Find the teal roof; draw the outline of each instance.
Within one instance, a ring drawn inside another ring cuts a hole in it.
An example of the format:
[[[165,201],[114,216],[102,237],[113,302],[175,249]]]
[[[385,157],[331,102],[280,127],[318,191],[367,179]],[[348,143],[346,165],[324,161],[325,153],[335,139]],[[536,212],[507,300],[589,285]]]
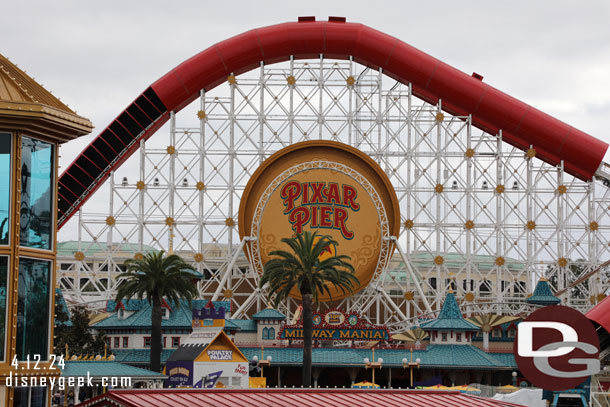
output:
[[[472,331],[478,331],[479,329],[477,326],[465,320],[462,315],[454,295],[451,291],[446,296],[446,297],[438,317],[433,320],[421,323],[421,328],[427,331],[432,330],[449,330]]]
[[[123,300],[122,303],[126,310],[131,311],[137,311],[144,308],[149,305],[147,300],[130,299],[128,300]],[[216,309],[224,308],[226,313],[231,311],[231,305],[230,301],[212,301],[212,303]],[[200,309],[206,307],[210,300],[201,300],[197,299],[192,301],[191,304],[191,309]],[[115,311],[116,307],[116,302],[112,300],[108,300],[106,306],[106,311],[111,312]],[[188,302],[184,299],[180,304],[181,308],[182,307],[188,308]],[[169,303],[170,307],[175,308],[174,304]]]
[[[517,367],[517,365],[513,353],[489,353],[489,355],[493,356],[496,360],[500,361],[503,365],[508,366],[515,368]]]
[[[434,260],[437,255],[438,254],[430,252],[418,251],[410,254],[409,257],[412,265],[418,268],[427,268],[435,266]],[[467,261],[467,257],[465,255],[458,253],[441,253],[444,261],[442,266],[449,268],[463,268]],[[470,255],[471,262],[480,270],[491,270],[495,265],[496,256],[486,255]],[[514,259],[506,258],[505,261],[505,267],[512,271],[522,270],[526,267],[524,263]],[[404,266],[404,263],[400,262],[398,266]]]
[[[430,345],[424,350],[413,350],[413,360],[420,358],[422,367],[470,368],[514,368],[516,364],[513,355],[509,353],[487,353],[474,346],[468,345],[443,345]],[[312,353],[313,366],[362,366],[364,358],[372,358],[372,351],[368,349],[334,348],[313,348]],[[302,348],[264,348],[264,356],[272,356],[272,364],[295,366],[302,364]],[[117,362],[136,364],[149,364],[150,349],[112,349]],[[384,358],[383,366],[402,367],[402,359],[411,357],[405,349],[375,349],[375,358]],[[261,347],[239,347],[243,354],[250,360],[255,356],[261,357]],[[164,364],[175,350],[171,349],[162,350],[161,361]]]
[[[241,333],[242,332],[256,332],[257,330],[257,326],[256,321],[252,320],[243,320],[231,319],[227,319],[226,321],[238,326]]]
[[[65,369],[62,369],[61,376],[66,377],[76,377],[89,375],[94,378],[103,376],[108,377],[114,376],[125,377],[150,378],[157,378],[161,379],[167,377],[162,374],[113,361],[65,361]]]
[[[422,278],[420,277],[414,281],[407,272],[405,274],[405,263],[398,257],[394,255],[388,267],[388,272],[383,275],[382,280],[389,283],[397,280],[404,283],[410,282],[420,284]],[[409,254],[410,265],[419,270],[428,270],[436,266],[434,260],[437,255],[436,253],[418,251]],[[443,266],[450,270],[458,271],[464,268],[467,262],[467,258],[464,254],[456,253],[441,253],[444,261]],[[481,272],[487,272],[496,267],[495,263],[496,257],[487,255],[470,255],[470,263]],[[515,259],[509,258],[505,258],[504,266],[511,272],[518,272],[525,269],[525,264]]]
[[[116,243],[109,245],[106,243],[96,241],[92,242],[65,241],[65,242],[57,242],[57,256],[72,256],[75,252],[79,251],[83,252],[86,257],[90,257],[99,253],[104,254],[108,252],[123,252],[132,256],[137,252],[145,253],[159,250],[151,246],[143,245],[141,250],[139,243]]]
[[[150,349],[112,349],[112,352],[115,357],[115,362],[127,363],[132,364],[150,364]],[[161,353],[161,363],[165,363],[167,360],[176,349],[164,349]]]
[[[96,329],[122,328],[136,328],[151,329],[152,306],[145,300],[133,300],[123,301],[126,310],[136,312],[126,318],[122,319],[118,319],[118,312],[114,312],[113,314],[91,326]],[[168,319],[162,319],[162,327],[167,328],[180,328],[192,330],[192,308],[198,309],[204,307],[210,301],[206,300],[193,300],[190,308],[187,301],[182,301],[179,307],[174,306],[170,304],[172,308]],[[229,301],[213,301],[215,308],[223,308],[230,312],[231,306]],[[112,301],[108,301],[106,308],[107,311],[112,312],[116,307],[116,302]]]
[[[148,300],[128,299],[130,300],[123,300],[122,303],[126,311],[137,311],[148,305]],[[116,309],[116,305],[117,305],[116,301],[110,300],[106,302],[106,312],[114,312]]]
[[[421,358],[423,366],[429,365],[436,366],[448,366],[480,368],[491,367],[499,368],[504,367],[509,367],[493,356],[472,345],[431,345],[426,349],[426,353]]]
[[[240,327],[236,324],[234,323],[230,320],[226,319],[225,322],[224,330],[240,330]]]
[[[509,366],[507,358],[500,359],[471,345],[432,345],[423,350],[413,350],[413,360],[421,359],[421,366],[432,367],[479,368],[483,369],[494,368],[512,368],[514,364],[514,358]],[[313,366],[363,366],[363,358],[373,358],[371,349],[327,348],[313,348],[312,353]],[[297,365],[302,364],[302,348],[264,348],[264,356],[272,356],[272,364],[283,365]],[[402,358],[410,358],[409,352],[403,349],[375,349],[375,358],[383,358],[383,366],[402,367]],[[261,359],[261,349],[257,347],[240,347],[241,352],[250,360],[255,356]]]
[[[92,325],[93,329],[126,328],[136,328],[151,329],[152,311],[152,305],[146,304],[143,308],[137,311],[133,314],[123,319],[118,319],[118,313],[114,313],[108,317]],[[170,314],[168,319],[163,319],[161,324],[163,328],[175,328],[192,329],[192,313],[190,309],[186,307],[181,307],[173,310]]]
[[[546,279],[540,279],[537,284],[533,295],[526,300],[529,304],[546,305],[554,305],[558,304],[562,301],[555,296],[554,296]]]
[[[274,309],[270,308],[267,308],[257,313],[252,316],[252,319],[257,320],[285,320],[286,316],[282,313]]]

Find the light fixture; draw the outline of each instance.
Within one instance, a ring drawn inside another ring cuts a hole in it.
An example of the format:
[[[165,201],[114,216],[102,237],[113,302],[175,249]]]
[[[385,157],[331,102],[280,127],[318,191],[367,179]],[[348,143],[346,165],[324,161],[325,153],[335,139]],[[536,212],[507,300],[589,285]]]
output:
[[[408,367],[410,371],[410,387],[413,388],[413,371],[414,367],[419,369],[421,363],[421,359],[420,358],[416,358],[415,362],[413,362],[413,349],[410,349],[410,362],[406,357],[402,359],[403,367],[403,368],[407,368]]]

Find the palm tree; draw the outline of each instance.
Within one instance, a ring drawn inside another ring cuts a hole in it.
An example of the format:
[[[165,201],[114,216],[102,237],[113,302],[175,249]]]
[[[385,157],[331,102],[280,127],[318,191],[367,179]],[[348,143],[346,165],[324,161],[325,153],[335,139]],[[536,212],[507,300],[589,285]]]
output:
[[[311,383],[312,355],[312,333],[313,329],[312,312],[312,304],[317,304],[319,297],[325,293],[332,299],[331,287],[337,288],[344,294],[353,292],[353,288],[359,285],[359,280],[354,274],[354,267],[348,262],[351,258],[345,255],[325,257],[321,256],[333,245],[337,247],[338,243],[329,236],[319,236],[315,233],[306,231],[291,238],[283,238],[281,241],[289,246],[292,252],[276,250],[269,253],[273,257],[265,264],[263,275],[260,281],[260,288],[267,284],[275,305],[287,299],[291,291],[296,288],[300,293],[302,298],[303,318],[303,336],[304,340],[302,381],[303,387],[310,387]]]
[[[123,274],[124,281],[120,284],[116,298],[117,305],[125,298],[129,299],[135,297],[140,300],[145,299],[152,305],[150,363],[151,371],[160,372],[162,309],[162,304],[164,300],[179,306],[181,300],[187,300],[190,308],[192,299],[196,297],[198,293],[193,280],[196,276],[194,267],[184,262],[182,258],[174,254],[164,256],[164,251],[147,253],[142,259],[129,259],[124,263],[128,268],[127,273]]]

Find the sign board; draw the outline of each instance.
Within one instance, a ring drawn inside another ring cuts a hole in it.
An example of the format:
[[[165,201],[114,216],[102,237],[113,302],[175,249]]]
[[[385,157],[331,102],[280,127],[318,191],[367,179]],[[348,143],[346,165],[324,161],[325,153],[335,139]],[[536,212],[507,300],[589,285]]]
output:
[[[348,255],[360,284],[354,291],[360,291],[379,275],[391,257],[394,246],[389,237],[398,235],[400,219],[397,197],[389,179],[379,165],[366,154],[357,149],[341,143],[319,140],[294,144],[272,155],[258,168],[249,181],[240,200],[239,225],[240,237],[251,236],[257,238],[250,241],[244,250],[257,272],[262,273],[264,264],[269,260],[271,251],[288,248],[280,239],[291,237],[306,230],[329,236],[339,243],[328,248],[323,256]],[[338,300],[350,295],[330,286],[331,295],[325,294],[320,297],[320,301]],[[300,293],[295,289],[290,295],[300,300]]]
[[[313,313],[313,328],[312,335],[313,339],[322,340],[338,340],[367,341],[388,340],[390,337],[387,327],[372,325],[358,315],[354,313],[347,314],[338,310],[330,310],[323,314],[317,313]],[[303,328],[302,321],[295,325],[284,325],[277,336],[281,339],[286,339],[303,340]]]
[[[324,329],[314,328],[312,334],[313,339],[324,340],[364,340],[368,341],[383,340],[388,340],[389,336],[386,329]],[[281,339],[288,339],[303,340],[303,327],[300,328],[287,328],[282,331],[281,335]]]
[[[210,360],[233,360],[233,351],[231,350],[208,350],[207,353]]]
[[[345,317],[343,313],[339,311],[331,311],[326,313],[324,320],[326,324],[335,326],[336,325],[341,325],[345,322]]]
[[[230,362],[195,362],[193,368],[194,383],[193,387],[210,388],[215,387],[217,382],[221,379],[228,384],[230,377],[231,386],[237,388],[246,388],[248,385],[248,362],[242,362],[238,363]]]
[[[165,387],[192,387],[193,383],[193,361],[168,361],[166,365],[165,372],[168,377],[165,382]]]

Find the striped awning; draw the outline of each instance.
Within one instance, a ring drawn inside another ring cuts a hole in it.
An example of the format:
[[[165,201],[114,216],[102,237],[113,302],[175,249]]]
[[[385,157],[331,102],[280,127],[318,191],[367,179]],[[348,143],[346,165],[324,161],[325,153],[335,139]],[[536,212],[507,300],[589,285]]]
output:
[[[324,389],[286,389],[162,389],[114,390],[78,405],[78,407],[248,407],[270,406],[279,407],[311,407],[348,406],[407,407],[516,407],[520,405],[465,394],[455,391],[392,390]]]

